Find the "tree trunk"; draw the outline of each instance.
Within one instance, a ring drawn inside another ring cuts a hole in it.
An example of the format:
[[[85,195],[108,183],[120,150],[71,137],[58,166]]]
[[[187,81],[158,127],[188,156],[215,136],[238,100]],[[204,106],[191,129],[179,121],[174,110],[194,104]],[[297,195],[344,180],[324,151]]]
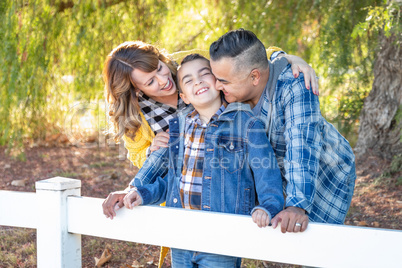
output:
[[[359,135],[355,151],[358,156],[369,151],[381,157],[390,159],[394,156],[402,153],[401,133],[402,125],[401,119],[402,107],[402,48],[400,44],[396,44],[397,38],[393,35],[388,38],[384,35],[381,37],[380,48],[374,67],[374,81],[372,89],[365,101],[360,117],[360,122]]]

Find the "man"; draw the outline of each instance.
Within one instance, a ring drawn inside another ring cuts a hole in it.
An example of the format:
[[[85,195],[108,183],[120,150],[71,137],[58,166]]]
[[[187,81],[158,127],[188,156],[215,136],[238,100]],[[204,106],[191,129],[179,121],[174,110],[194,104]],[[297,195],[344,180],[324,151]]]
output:
[[[297,232],[306,230],[309,221],[342,224],[349,208],[354,189],[355,176],[355,160],[353,152],[349,144],[332,125],[321,116],[318,97],[306,88],[303,74],[293,75],[292,71],[285,58],[278,59],[272,63],[267,60],[265,48],[261,41],[250,31],[239,29],[226,34],[210,45],[211,68],[217,79],[216,88],[223,91],[228,102],[242,102],[250,104],[255,115],[260,117],[266,123],[266,131],[277,158],[286,190],[286,202],[285,209],[272,219],[272,225],[275,229],[280,221],[282,232]]]

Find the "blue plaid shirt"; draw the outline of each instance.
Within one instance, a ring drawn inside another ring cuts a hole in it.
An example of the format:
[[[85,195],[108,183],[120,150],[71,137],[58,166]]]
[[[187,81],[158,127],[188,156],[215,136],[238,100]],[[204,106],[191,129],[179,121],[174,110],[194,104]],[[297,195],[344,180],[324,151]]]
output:
[[[300,74],[295,80],[289,64],[280,72],[277,82],[269,89],[268,83],[259,102],[253,111],[258,116],[266,123],[267,133],[280,167],[286,194],[286,207],[291,206],[300,207],[307,211],[310,220],[314,222],[323,222],[341,224],[343,223],[350,204],[354,188],[355,176],[355,159],[352,149],[347,141],[341,135],[334,126],[327,122],[321,115],[318,97],[305,88],[304,76]],[[270,76],[272,71],[275,66],[270,62]]]

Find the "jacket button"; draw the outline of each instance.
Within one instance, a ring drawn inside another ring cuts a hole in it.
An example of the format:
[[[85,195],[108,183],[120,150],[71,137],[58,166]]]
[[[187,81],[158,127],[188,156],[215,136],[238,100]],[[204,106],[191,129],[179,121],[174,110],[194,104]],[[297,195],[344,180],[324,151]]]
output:
[[[173,201],[175,203],[179,202],[178,201],[177,198],[174,198]]]
[[[234,146],[232,142],[229,147],[230,150],[233,150],[234,148]]]

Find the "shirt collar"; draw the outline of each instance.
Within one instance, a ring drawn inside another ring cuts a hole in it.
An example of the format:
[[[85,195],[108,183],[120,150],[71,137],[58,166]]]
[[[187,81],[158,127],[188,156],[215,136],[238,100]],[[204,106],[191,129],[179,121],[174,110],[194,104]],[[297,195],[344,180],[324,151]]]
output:
[[[177,110],[181,110],[185,108],[187,106],[182,99],[178,96],[178,98],[177,107],[175,108],[163,103],[156,101],[142,92],[143,91],[139,91],[138,96],[138,102],[141,108],[144,106],[150,106],[151,108],[157,106],[155,107],[159,107],[166,111],[173,110],[171,109]]]
[[[228,104],[224,99],[223,102],[221,106],[215,114],[211,117],[210,121],[206,124],[203,124],[200,118],[198,111],[194,109],[192,112],[187,115],[187,119],[192,123],[196,123],[203,126],[204,127],[206,127],[206,125],[211,122],[216,121],[223,112]]]

